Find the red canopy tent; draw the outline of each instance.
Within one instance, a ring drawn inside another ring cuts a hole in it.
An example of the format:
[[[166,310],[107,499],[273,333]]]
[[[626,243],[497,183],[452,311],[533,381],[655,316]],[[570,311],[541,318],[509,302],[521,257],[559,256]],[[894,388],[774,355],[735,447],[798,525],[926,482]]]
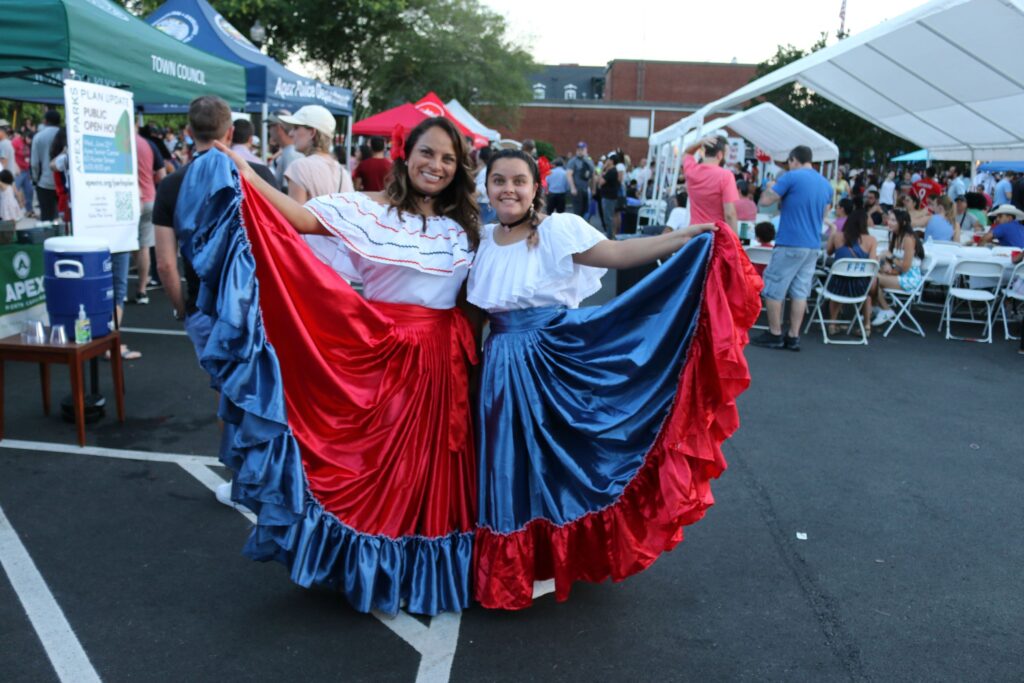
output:
[[[417,110],[426,115],[431,117],[442,116],[452,121],[464,136],[473,140],[473,147],[478,148],[490,144],[488,139],[474,132],[467,127],[453,115],[441,99],[432,90],[414,105]]]
[[[390,137],[397,126],[401,126],[406,130],[410,130],[430,116],[422,112],[413,105],[406,103],[354,123],[352,130],[353,135]]]
[[[488,139],[473,132],[452,115],[445,105],[434,92],[430,92],[414,105],[406,103],[364,119],[354,124],[352,130],[353,135],[391,137],[400,128],[405,131],[409,131],[425,119],[436,116],[443,116],[453,122],[463,135],[473,140],[473,148],[489,145]]]

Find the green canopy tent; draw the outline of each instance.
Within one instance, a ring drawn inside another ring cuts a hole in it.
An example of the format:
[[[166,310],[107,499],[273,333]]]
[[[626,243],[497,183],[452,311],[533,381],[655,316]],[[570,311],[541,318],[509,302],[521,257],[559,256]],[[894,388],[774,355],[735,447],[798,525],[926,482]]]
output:
[[[0,0],[0,14],[3,18],[3,36],[0,40],[0,97],[14,100],[63,103],[63,79],[67,77],[131,90],[136,106],[186,104],[199,95],[214,94],[224,98],[232,107],[239,108],[245,103],[245,73],[242,67],[182,44],[108,0]]]

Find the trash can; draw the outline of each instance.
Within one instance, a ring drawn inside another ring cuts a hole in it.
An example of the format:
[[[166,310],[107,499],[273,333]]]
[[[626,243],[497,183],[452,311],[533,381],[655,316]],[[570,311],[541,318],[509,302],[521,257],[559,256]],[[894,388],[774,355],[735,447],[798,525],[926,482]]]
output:
[[[111,255],[106,241],[73,237],[52,237],[44,240],[44,284],[46,303],[51,325],[64,325],[69,338],[73,338],[75,321],[78,317],[79,307],[83,305],[90,320],[93,339],[107,335],[113,330],[114,298]]]

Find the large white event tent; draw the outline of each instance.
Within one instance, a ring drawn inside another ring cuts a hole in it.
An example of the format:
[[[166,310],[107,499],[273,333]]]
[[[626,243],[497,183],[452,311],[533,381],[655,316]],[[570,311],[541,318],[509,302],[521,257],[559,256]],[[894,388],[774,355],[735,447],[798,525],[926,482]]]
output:
[[[489,128],[473,116],[458,100],[453,98],[445,104],[449,111],[461,122],[473,132],[486,138],[492,142],[495,142],[501,139],[501,135],[497,130]]]
[[[664,138],[669,144],[663,145],[659,150],[669,163],[663,163],[660,155],[657,171],[663,173],[655,182],[662,181],[664,187],[674,187],[678,179],[681,153],[702,135],[718,130],[729,129],[750,142],[777,162],[784,162],[793,148],[798,145],[805,145],[811,148],[814,162],[831,162],[831,172],[825,175],[834,175],[838,166],[839,150],[835,143],[770,103],[763,103],[746,110],[711,120],[699,130],[692,126],[679,138],[665,134]],[[667,129],[655,135],[660,136],[666,133]]]
[[[884,129],[929,150],[931,160],[1015,160],[1024,156],[1024,76],[1020,73],[1017,45],[1024,34],[1024,0],[933,0],[920,7],[814,53],[781,68],[704,107],[678,123],[651,136],[650,145],[659,160],[672,161],[664,148],[671,148],[689,129],[700,129],[706,116],[713,112],[734,107],[794,81]]]

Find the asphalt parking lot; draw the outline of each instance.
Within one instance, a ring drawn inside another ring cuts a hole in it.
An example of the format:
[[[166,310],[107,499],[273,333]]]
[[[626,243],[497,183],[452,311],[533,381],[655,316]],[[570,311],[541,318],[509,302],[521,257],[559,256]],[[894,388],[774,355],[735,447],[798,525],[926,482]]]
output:
[[[992,345],[945,341],[934,332],[936,318],[923,314],[926,340],[898,331],[865,347],[825,347],[814,333],[806,335],[802,353],[747,348],[754,384],[741,400],[742,429],[724,447],[730,466],[715,488],[717,504],[677,549],[626,583],[577,586],[567,604],[546,596],[525,612],[499,613],[476,608],[430,620],[401,615],[393,619],[355,613],[335,594],[293,586],[280,565],[253,563],[240,555],[250,522],[215,501],[210,488],[228,474],[214,462],[219,438],[214,397],[160,291],[148,307],[128,307],[126,341],[144,357],[126,365],[128,421],[122,426],[109,416],[86,430],[90,449],[77,449],[73,425],[42,415],[36,369],[26,364],[7,364],[5,441],[0,442],[0,554],[6,579],[0,579],[0,680],[12,682],[81,681],[665,681],[712,680],[747,681],[1021,681],[1024,646],[1024,449],[1022,445],[1024,360],[1000,334]],[[53,368],[54,398],[66,391],[67,371]],[[102,365],[100,386],[109,387],[108,368]]]

